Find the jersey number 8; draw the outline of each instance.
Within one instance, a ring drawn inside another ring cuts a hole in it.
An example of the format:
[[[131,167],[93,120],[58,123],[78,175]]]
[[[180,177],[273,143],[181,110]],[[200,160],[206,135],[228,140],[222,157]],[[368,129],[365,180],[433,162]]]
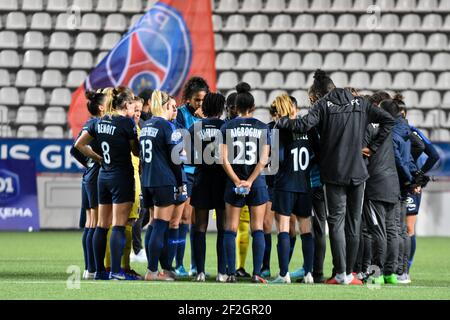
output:
[[[109,155],[110,147],[108,143],[104,141],[104,142],[101,143],[101,149],[102,147],[104,161],[106,164],[110,164],[111,162],[110,153]]]
[[[299,148],[301,149],[297,148],[291,150],[291,154],[292,154],[294,159],[293,160],[294,170],[295,172],[299,171],[299,166],[302,171],[306,170],[309,164],[309,152],[307,148],[303,147]]]

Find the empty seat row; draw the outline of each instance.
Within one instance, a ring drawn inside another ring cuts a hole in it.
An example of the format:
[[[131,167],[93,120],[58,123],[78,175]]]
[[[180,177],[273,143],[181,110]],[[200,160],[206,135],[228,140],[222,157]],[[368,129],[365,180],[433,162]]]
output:
[[[15,86],[19,88],[34,87],[38,85],[44,88],[57,88],[63,86],[63,77],[62,73],[58,70],[44,70],[39,80],[35,70],[22,69],[17,72],[15,83]],[[68,75],[66,85],[67,87],[77,87],[83,82],[86,77],[86,72],[84,71],[72,70]],[[78,81],[82,78],[83,75],[82,81]],[[75,86],[75,82],[77,85]]]
[[[45,111],[42,122],[45,125],[53,124],[58,125],[65,125],[67,122],[65,109],[61,107],[48,107]],[[17,111],[15,122],[17,124],[39,124],[39,117],[37,109],[33,106],[21,106]]]
[[[42,132],[41,136],[36,126],[32,125],[22,125],[18,127],[16,134],[13,134],[13,131],[9,125],[0,124],[0,137],[7,137],[28,138],[26,139],[33,138],[39,138],[41,137],[47,139],[63,139],[65,136],[64,130],[61,126],[57,126],[49,125],[51,126],[46,126]]]

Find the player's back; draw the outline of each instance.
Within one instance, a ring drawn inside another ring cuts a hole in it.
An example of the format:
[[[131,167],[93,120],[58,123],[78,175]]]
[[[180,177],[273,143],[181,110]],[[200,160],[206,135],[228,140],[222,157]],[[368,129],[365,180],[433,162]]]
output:
[[[90,158],[87,158],[87,167],[84,174],[83,175],[83,181],[88,183],[97,181],[98,174],[100,170],[100,165],[96,162]],[[92,140],[90,144],[89,144],[93,151],[98,154],[102,154],[102,151],[99,142],[95,139],[93,140]],[[80,136],[82,131],[87,131],[89,127],[89,126],[94,125],[98,120],[98,118],[90,118],[85,124],[82,129],[80,133]]]

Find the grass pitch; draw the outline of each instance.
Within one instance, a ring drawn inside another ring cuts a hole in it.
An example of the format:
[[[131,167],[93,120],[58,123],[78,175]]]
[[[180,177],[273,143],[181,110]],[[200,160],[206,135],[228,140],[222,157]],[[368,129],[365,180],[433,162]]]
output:
[[[207,283],[194,283],[188,279],[170,283],[135,281],[120,282],[104,281],[81,281],[77,289],[77,282],[72,281],[77,275],[67,273],[79,267],[82,273],[84,266],[81,244],[81,232],[55,232],[19,233],[1,232],[0,237],[0,300],[13,299],[129,299],[197,300],[220,299],[240,300],[253,299],[293,300],[342,299],[364,299],[368,300],[383,299],[450,299],[450,238],[420,237],[417,241],[418,245],[415,262],[411,271],[412,285],[384,286],[377,288],[370,287],[290,284],[291,285],[257,285],[246,282],[240,282],[236,284],[220,284],[213,282],[216,272],[215,233],[207,235],[207,262],[206,271],[212,275]],[[298,240],[290,267],[292,270],[302,265],[301,244]],[[271,268],[273,276],[278,272],[276,245],[273,245]],[[331,256],[328,248],[325,263],[325,271],[331,272]],[[146,264],[134,264],[133,268],[144,275],[146,268]],[[186,248],[185,266],[189,266],[190,252],[189,243]],[[246,270],[251,271],[252,259],[250,249],[246,265]],[[275,234],[272,242],[276,244]]]

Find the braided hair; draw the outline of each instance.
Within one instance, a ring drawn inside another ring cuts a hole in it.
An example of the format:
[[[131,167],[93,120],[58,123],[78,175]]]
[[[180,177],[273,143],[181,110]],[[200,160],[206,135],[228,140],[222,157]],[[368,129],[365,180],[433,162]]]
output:
[[[203,113],[206,117],[214,117],[218,116],[220,117],[223,113],[225,105],[225,98],[222,94],[218,93],[213,93],[209,92],[205,97],[201,108]]]

